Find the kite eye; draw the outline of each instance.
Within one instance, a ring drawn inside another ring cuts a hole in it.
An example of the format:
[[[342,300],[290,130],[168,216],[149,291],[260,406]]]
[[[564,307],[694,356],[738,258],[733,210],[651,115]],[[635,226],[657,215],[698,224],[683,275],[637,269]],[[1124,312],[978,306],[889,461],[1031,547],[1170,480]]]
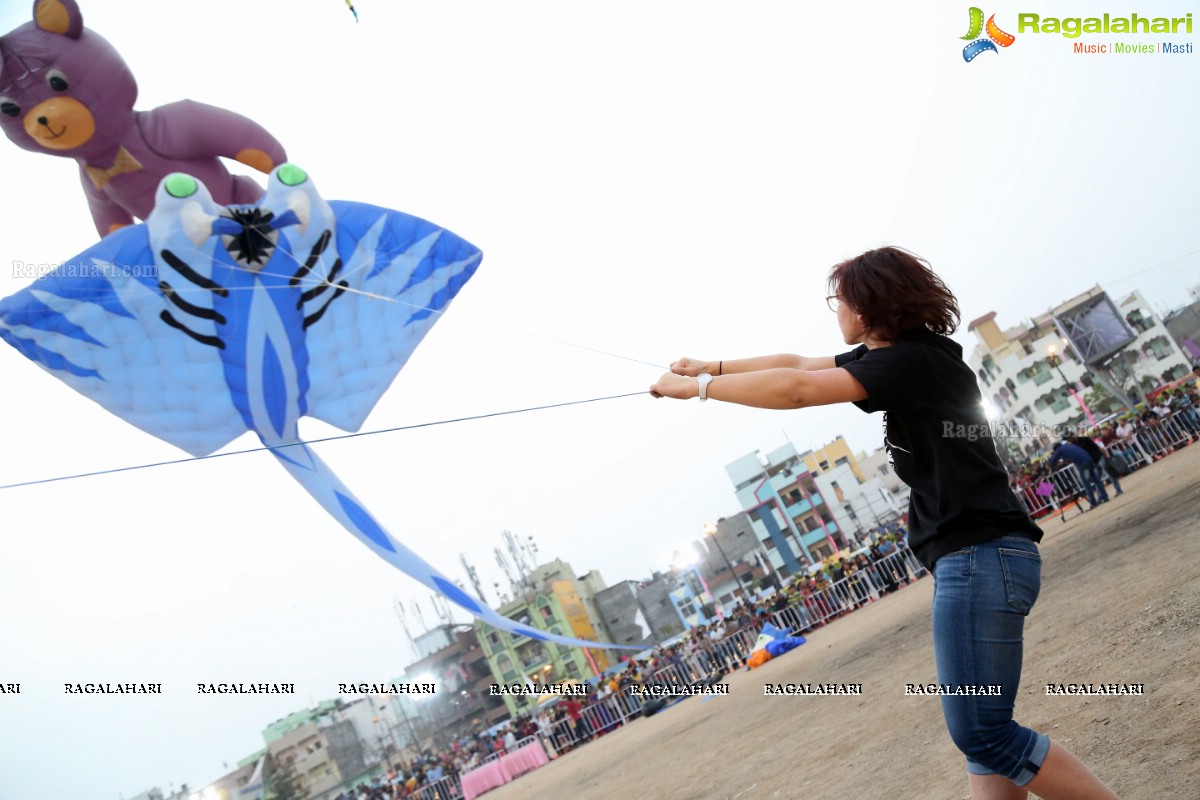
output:
[[[20,106],[7,97],[0,97],[0,113],[10,117],[16,117],[20,115],[21,111]]]
[[[48,85],[56,92],[65,92],[69,87],[66,75],[60,70],[56,69],[52,69],[47,73],[46,80]]]
[[[296,165],[289,162],[282,165],[278,169],[277,174],[281,182],[288,186],[297,186],[305,182],[308,177],[306,172]]]

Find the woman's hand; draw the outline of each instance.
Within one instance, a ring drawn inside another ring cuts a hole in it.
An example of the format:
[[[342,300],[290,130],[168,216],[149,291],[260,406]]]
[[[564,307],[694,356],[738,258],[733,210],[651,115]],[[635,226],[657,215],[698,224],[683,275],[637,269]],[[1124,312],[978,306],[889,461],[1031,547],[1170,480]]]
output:
[[[670,364],[670,371],[677,375],[695,377],[702,373],[716,374],[716,370],[712,368],[710,362],[706,362],[690,358],[684,357]]]
[[[667,397],[675,399],[690,399],[698,396],[699,392],[698,382],[694,378],[678,374],[673,371],[661,376],[659,380],[650,389],[650,394],[656,398]]]

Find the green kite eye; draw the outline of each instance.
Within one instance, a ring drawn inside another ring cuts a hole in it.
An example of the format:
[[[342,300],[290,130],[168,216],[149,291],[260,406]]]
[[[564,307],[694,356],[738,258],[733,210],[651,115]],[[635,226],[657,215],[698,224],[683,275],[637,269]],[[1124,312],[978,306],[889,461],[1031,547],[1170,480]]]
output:
[[[298,166],[290,163],[286,163],[278,168],[277,175],[280,181],[287,186],[296,186],[305,182],[308,177],[306,172]]]
[[[198,182],[192,177],[183,173],[173,173],[166,178],[165,187],[167,191],[172,197],[179,198],[186,198],[191,196],[197,192],[198,188]]]

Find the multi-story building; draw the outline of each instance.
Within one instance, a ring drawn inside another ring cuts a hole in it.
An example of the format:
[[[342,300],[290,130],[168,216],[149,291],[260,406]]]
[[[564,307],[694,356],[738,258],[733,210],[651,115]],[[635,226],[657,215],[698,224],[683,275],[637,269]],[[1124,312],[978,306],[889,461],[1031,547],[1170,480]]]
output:
[[[860,456],[859,463],[865,476],[878,478],[883,487],[892,498],[886,504],[906,512],[909,507],[910,489],[896,474],[891,464],[887,451],[881,447],[873,452],[868,456]]]
[[[1174,310],[1164,318],[1164,323],[1170,334],[1180,348],[1182,353],[1194,364],[1200,364],[1200,299],[1196,299],[1189,304]]]
[[[536,640],[497,629],[484,623],[476,623],[476,629],[496,683],[522,683],[543,684],[579,681],[602,674],[612,662],[607,652],[599,648],[574,648]],[[497,610],[501,615],[538,629],[558,635],[595,641],[601,638],[584,604],[573,572],[564,562],[558,561],[536,568],[516,597],[501,605]],[[532,711],[536,707],[537,698],[525,695],[503,697],[510,714],[514,716]]]
[[[479,639],[477,630],[471,625],[445,624],[418,638],[418,650],[427,654],[406,669],[407,681],[418,683],[433,682],[436,687],[435,693],[414,703],[406,697],[396,696],[395,702],[406,704],[403,714],[408,717],[414,710],[446,739],[456,739],[473,732],[477,721],[482,728],[488,728],[508,718],[508,710],[500,699],[489,695],[490,686],[497,682],[489,665],[488,656]]]
[[[548,587],[564,581],[570,583],[577,598],[570,596],[570,589],[559,585],[564,608],[568,615],[574,635],[580,638],[610,641],[602,615],[598,613],[594,599],[595,594],[606,589],[606,583],[598,570],[592,570],[582,576],[577,576],[570,564],[559,559],[555,559],[532,569],[526,581],[526,587]]]
[[[687,628],[709,624],[719,618],[716,599],[711,592],[701,570],[701,564],[692,564],[673,569],[668,575],[671,585],[669,596],[679,615]]]
[[[801,453],[800,457],[809,471],[816,475],[823,474],[843,465],[848,465],[858,479],[865,480],[866,476],[857,459],[844,438],[839,435],[832,441],[817,450],[811,450]]]
[[[288,787],[309,800],[331,800],[367,778],[370,771],[364,759],[364,750],[352,723],[347,720],[336,721],[326,715],[315,715],[314,720],[293,727],[268,742],[269,783],[277,787]]]
[[[1107,380],[1119,391],[1139,396],[1184,374],[1191,366],[1161,321],[1152,313],[1148,301],[1136,290],[1114,304],[1133,338],[1127,345],[1106,360],[1105,372],[1083,363],[1056,323],[1056,318],[1087,302],[1103,300],[1104,290],[1098,285],[1023,324],[1002,330],[993,311],[969,323],[968,328],[979,340],[967,362],[976,372],[986,406],[993,417],[1010,423],[1039,424],[1043,430],[1054,430],[1086,421],[1086,412],[1080,403],[1094,386]],[[1090,396],[1095,397],[1110,394],[1103,388]],[[1051,434],[1041,438],[1041,444],[1049,444]]]
[[[218,779],[202,789],[190,794],[186,800],[264,800],[265,794],[264,769],[266,752],[242,760],[236,769]]]
[[[778,588],[781,584],[771,572],[770,564],[763,551],[762,545],[755,533],[752,521],[746,512],[739,512],[730,517],[718,519],[716,525],[705,525],[703,543],[704,554],[700,568],[719,609],[728,610],[740,599],[752,600],[768,589]]]
[[[680,634],[687,628],[670,596],[671,581],[660,573],[655,573],[650,579],[642,581],[623,581],[596,593],[595,603],[609,633],[609,641],[618,644],[640,644],[649,648]]]
[[[757,451],[746,455],[725,467],[742,509],[749,516],[756,535],[774,571],[782,578],[805,572],[813,565],[844,548],[847,544],[827,500],[799,452],[790,443],[766,455]]]
[[[420,716],[414,707],[412,698],[434,699],[428,695],[367,693],[355,697],[343,699],[338,704],[333,719],[350,721],[363,747],[365,760],[369,767],[384,764],[389,766],[401,759],[407,749],[410,754],[421,749],[422,743],[418,729],[412,722]],[[402,678],[397,678],[389,683],[398,684],[407,681]]]
[[[843,532],[845,541],[852,549],[861,546],[868,537],[868,532],[882,527],[897,520],[907,509],[907,501],[902,507],[880,477],[875,475],[865,479],[854,472],[849,464],[844,464],[813,477],[829,505],[829,509]]]

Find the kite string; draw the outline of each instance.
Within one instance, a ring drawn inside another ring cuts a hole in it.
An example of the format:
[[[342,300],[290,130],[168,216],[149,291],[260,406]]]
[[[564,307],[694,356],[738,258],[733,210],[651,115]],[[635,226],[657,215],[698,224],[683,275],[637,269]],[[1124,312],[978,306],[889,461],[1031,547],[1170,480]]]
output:
[[[407,307],[413,310],[442,315],[449,310],[445,307],[436,309],[351,286],[341,286],[330,281],[328,276],[313,270],[303,277],[296,278],[292,276],[252,269],[236,263],[226,263],[225,267],[254,274],[280,278],[295,279],[298,286],[307,287],[321,286]],[[494,323],[462,318],[459,322],[500,330],[565,346],[665,370],[665,365],[549,336]],[[302,263],[297,255],[286,250],[281,252],[297,264]],[[341,274],[346,278],[365,268],[364,264]],[[196,287],[194,291],[209,293],[213,290]],[[179,293],[194,290],[190,287],[175,290]],[[199,248],[194,248],[195,255],[204,255]],[[281,286],[265,288],[286,288]]]
[[[9,489],[146,469],[258,452],[277,450],[302,445],[308,445],[449,424],[592,403],[643,395],[648,392],[642,391],[507,410],[491,412],[462,417],[373,430],[334,435],[276,445],[265,445],[258,447],[121,467],[0,485],[0,491]]]

